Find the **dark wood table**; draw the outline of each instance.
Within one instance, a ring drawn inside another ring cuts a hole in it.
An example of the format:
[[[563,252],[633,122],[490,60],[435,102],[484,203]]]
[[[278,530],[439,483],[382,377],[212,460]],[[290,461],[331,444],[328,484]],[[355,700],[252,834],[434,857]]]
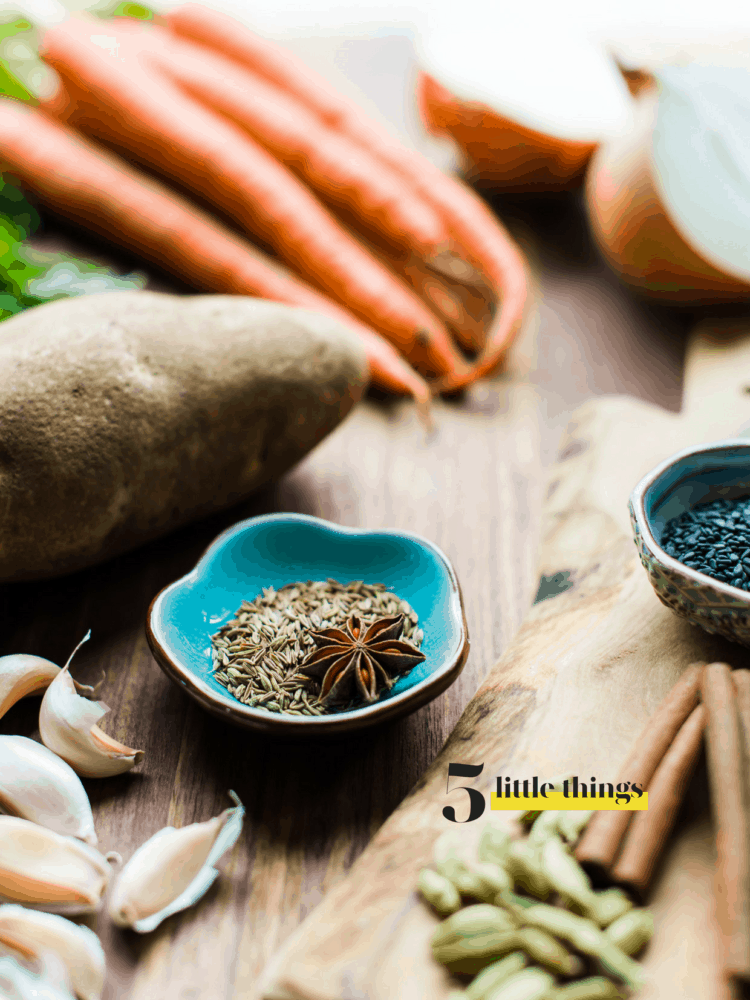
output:
[[[227,789],[235,789],[248,810],[243,836],[208,895],[193,909],[168,919],[154,934],[141,936],[114,928],[104,913],[89,922],[100,932],[109,960],[106,1000],[214,1000],[251,995],[256,977],[274,950],[340,878],[437,753],[487,671],[506,646],[534,597],[538,515],[549,463],[571,408],[592,394],[625,392],[678,409],[684,331],[690,317],[646,307],[623,290],[591,249],[577,197],[495,199],[493,205],[527,250],[536,281],[526,325],[506,373],[436,407],[437,432],[427,440],[408,402],[369,400],[276,486],[242,504],[93,569],[63,579],[2,587],[2,653],[32,652],[62,663],[89,627],[93,637],[75,658],[74,677],[89,683],[107,672],[101,696],[112,708],[102,728],[128,745],[145,749],[145,760],[135,771],[112,779],[87,781],[102,851],[117,850],[125,859],[158,829],[207,819],[228,806]],[[471,643],[469,660],[458,682],[434,702],[404,721],[364,737],[311,747],[255,737],[217,721],[199,709],[162,674],[150,654],[143,627],[149,602],[163,586],[186,572],[221,529],[242,518],[275,510],[304,512],[352,526],[407,528],[441,545],[454,563],[464,592]],[[38,698],[19,703],[0,722],[0,732],[38,737]]]

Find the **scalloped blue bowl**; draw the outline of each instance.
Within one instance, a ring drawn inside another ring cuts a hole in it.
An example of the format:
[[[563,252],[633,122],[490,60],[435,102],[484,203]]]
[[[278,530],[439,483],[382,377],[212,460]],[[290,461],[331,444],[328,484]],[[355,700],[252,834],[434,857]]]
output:
[[[220,718],[261,732],[283,736],[303,736],[345,734],[407,715],[434,699],[457,678],[468,657],[469,641],[460,587],[451,563],[438,547],[417,535],[393,530],[372,531],[347,528],[309,516],[294,514],[273,514],[244,520],[225,531],[211,544],[192,571],[162,590],[151,603],[147,620],[147,637],[154,656],[164,672],[204,708]],[[231,696],[213,677],[210,636],[232,617],[243,600],[254,597],[265,586],[279,587],[291,581],[333,578],[345,583],[356,580],[383,583],[414,607],[425,635],[421,648],[427,659],[397,681],[393,689],[374,704],[348,711],[316,717],[297,717],[246,706]]]
[[[632,492],[629,505],[634,538],[642,564],[659,599],[677,614],[708,632],[750,647],[750,592],[732,586],[683,564],[663,550],[661,543],[666,524],[686,511],[720,498],[733,499],[750,495],[750,442],[745,438],[733,438],[685,449],[659,464],[638,483]]]

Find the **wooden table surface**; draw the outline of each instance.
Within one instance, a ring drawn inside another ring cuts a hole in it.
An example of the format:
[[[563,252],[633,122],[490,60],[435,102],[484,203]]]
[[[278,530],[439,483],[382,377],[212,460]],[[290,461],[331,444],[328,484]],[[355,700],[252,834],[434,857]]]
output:
[[[169,920],[145,937],[115,929],[103,914],[89,922],[100,934],[109,959],[105,1000],[214,1000],[251,995],[257,975],[275,949],[344,873],[437,753],[487,671],[505,648],[534,596],[538,516],[547,467],[571,408],[593,394],[625,392],[678,409],[685,317],[638,304],[615,282],[590,247],[576,197],[495,200],[494,205],[528,251],[538,287],[508,373],[436,408],[437,432],[428,440],[407,402],[369,400],[280,483],[245,503],[96,568],[59,580],[2,587],[1,653],[32,652],[61,663],[89,627],[93,636],[75,660],[74,677],[90,683],[107,671],[101,697],[112,707],[102,728],[129,745],[145,749],[145,760],[132,772],[109,780],[87,781],[102,851],[117,850],[125,859],[159,828],[206,820],[228,806],[227,789],[234,788],[248,810],[243,835],[214,886],[196,907]],[[423,534],[443,548],[455,565],[465,597],[472,652],[462,676],[443,696],[408,719],[365,737],[312,747],[276,742],[230,728],[201,711],[163,675],[151,656],[143,630],[148,603],[163,586],[188,570],[217,533],[240,518],[276,510],[304,512],[352,526],[405,528]],[[38,737],[38,698],[16,705],[0,722],[0,732]]]

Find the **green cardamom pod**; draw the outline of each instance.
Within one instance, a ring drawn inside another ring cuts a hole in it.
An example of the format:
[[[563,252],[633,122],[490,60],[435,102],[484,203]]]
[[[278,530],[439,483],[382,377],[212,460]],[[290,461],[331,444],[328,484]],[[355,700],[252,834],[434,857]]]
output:
[[[653,935],[654,931],[653,917],[647,909],[631,909],[608,926],[605,932],[606,937],[628,955],[637,954],[649,941]]]
[[[595,892],[593,901],[585,914],[592,919],[602,927],[606,927],[632,909],[634,905],[629,896],[620,888],[611,888],[600,892]]]
[[[508,832],[489,823],[485,828],[481,836],[478,847],[478,861],[493,863],[503,866],[511,845],[511,838]]]
[[[592,921],[578,916],[560,908],[537,903],[523,910],[522,915],[523,923],[528,926],[535,926],[567,941],[579,952],[597,958],[606,971],[621,979],[633,990],[640,988],[644,981],[643,971],[640,965],[632,959]]]
[[[450,880],[456,887],[463,881],[470,880],[472,876],[472,871],[468,864],[456,854],[450,854],[437,859],[435,862],[435,866],[439,874]]]
[[[466,1000],[487,1000],[487,997],[492,995],[492,991],[512,976],[524,969],[528,963],[527,955],[520,951],[514,951],[498,961],[494,962],[483,969],[473,980],[466,990]]]
[[[529,832],[528,842],[532,844],[542,845],[548,837],[556,835],[558,832],[557,823],[560,812],[556,810],[545,810],[540,812],[538,817],[534,822]]]
[[[643,968],[640,964],[631,958],[618,946],[612,942],[605,947],[601,948],[596,956],[603,969],[608,973],[620,979],[631,991],[635,992],[643,986],[646,980]]]
[[[591,916],[591,910],[594,905],[594,895],[590,879],[557,834],[550,834],[541,845],[540,850],[542,870],[552,888],[567,899],[574,901],[584,912],[587,917]]]
[[[453,883],[443,875],[429,868],[423,868],[419,874],[417,886],[422,895],[438,914],[445,917],[459,910],[461,906],[461,902],[459,894]]]
[[[505,868],[517,884],[532,896],[541,899],[546,899],[549,895],[552,888],[547,877],[542,869],[539,849],[525,841],[515,841],[511,846],[505,864]]]
[[[568,977],[580,975],[585,971],[583,964],[579,958],[571,953],[553,936],[540,928],[532,927],[524,927],[518,930],[519,945],[528,955],[535,962],[556,974]]]
[[[548,1000],[554,988],[554,980],[551,975],[538,968],[526,968],[508,979],[496,989],[485,995],[486,1000]]]
[[[470,873],[456,877],[452,882],[460,895],[489,903],[494,902],[496,897],[499,893],[512,888],[513,884],[512,878],[504,869],[492,864],[478,864]]]
[[[475,975],[501,957],[517,949],[519,945],[517,931],[515,929],[502,931],[497,930],[489,931],[482,935],[477,935],[433,945],[432,949],[433,957],[455,974]]]
[[[571,810],[569,811],[561,811],[558,815],[557,827],[563,838],[570,844],[576,843],[591,817],[593,816],[593,811],[581,810]]]
[[[624,995],[612,980],[602,977],[591,977],[558,987],[551,996],[551,1000],[622,1000]]]
[[[434,947],[472,939],[481,940],[486,936],[494,933],[515,930],[518,922],[507,910],[488,904],[476,904],[458,911],[442,922],[436,929],[432,938],[432,946]]]

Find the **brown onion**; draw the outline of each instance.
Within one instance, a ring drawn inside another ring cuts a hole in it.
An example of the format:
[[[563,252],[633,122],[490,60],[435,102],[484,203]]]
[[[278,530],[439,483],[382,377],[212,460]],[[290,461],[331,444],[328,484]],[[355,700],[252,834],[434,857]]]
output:
[[[696,305],[735,302],[750,298],[750,284],[723,272],[701,256],[701,249],[679,231],[658,193],[651,158],[651,146],[658,102],[654,86],[641,91],[634,126],[629,133],[600,145],[590,162],[586,178],[586,204],[591,230],[607,261],[626,283],[651,297],[677,304]]]
[[[529,192],[566,190],[578,186],[582,181],[587,163],[595,147],[595,143],[563,139],[532,130],[503,116],[482,102],[461,100],[426,73],[420,73],[418,87],[418,100],[421,117],[428,130],[438,134],[450,134],[467,159],[467,179],[480,185],[490,185],[504,191]]]

